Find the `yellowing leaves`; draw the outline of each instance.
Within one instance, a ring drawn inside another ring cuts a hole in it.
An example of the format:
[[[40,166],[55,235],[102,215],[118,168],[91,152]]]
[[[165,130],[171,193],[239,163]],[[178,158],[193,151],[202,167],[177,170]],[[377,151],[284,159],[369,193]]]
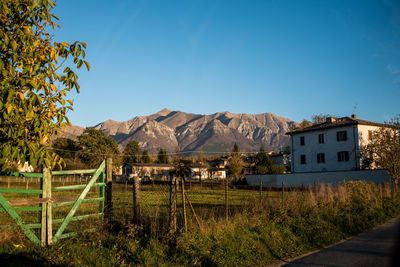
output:
[[[57,90],[57,89],[55,85],[54,84],[50,84],[51,91],[52,89],[55,93]]]
[[[11,105],[10,105],[6,108],[7,110],[8,115],[13,109],[14,107]]]
[[[16,92],[16,96],[22,100],[24,100],[25,99],[24,94],[23,94],[20,92]]]
[[[32,120],[32,119],[34,115],[34,113],[32,109],[31,111],[27,113],[26,117],[26,121],[28,121]]]

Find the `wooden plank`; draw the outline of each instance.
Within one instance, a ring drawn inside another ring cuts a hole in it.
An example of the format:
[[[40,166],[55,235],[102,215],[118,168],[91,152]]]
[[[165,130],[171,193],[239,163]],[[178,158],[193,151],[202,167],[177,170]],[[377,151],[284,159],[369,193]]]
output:
[[[53,171],[52,174],[53,176],[58,175],[64,175],[81,174],[91,174],[95,173],[97,169],[89,169],[85,170],[73,170],[57,171]]]
[[[40,178],[42,177],[42,173],[35,173],[19,172],[0,172],[0,176],[4,176],[21,177],[25,177],[36,178]]]
[[[0,193],[14,193],[31,194],[42,194],[42,190],[40,189],[26,189],[8,188],[0,188]]]
[[[105,193],[105,189],[104,187],[100,187],[99,193],[99,197],[103,199],[104,199]],[[104,213],[104,201],[100,201],[102,202],[99,202],[99,211],[100,213]],[[100,174],[99,181],[100,183],[104,183],[105,176],[104,171]]]
[[[17,211],[37,211],[41,210],[41,207],[15,207],[14,210]],[[0,212],[6,212],[6,210],[4,210],[1,206],[0,208]]]
[[[76,200],[63,202],[58,203],[54,203],[52,204],[53,208],[56,207],[61,207],[65,206],[72,205],[75,203],[78,198],[79,197],[74,197],[75,199]],[[87,203],[91,202],[102,201],[104,202],[104,198],[91,198],[89,199],[85,199],[81,202],[83,203]]]
[[[36,199],[28,199],[10,200],[8,201],[11,206],[17,206],[28,205],[32,205],[46,203],[50,200],[47,198],[38,198]]]
[[[49,203],[47,203],[46,206],[46,221],[47,241],[47,245],[51,245],[53,241],[51,240],[53,239],[52,234],[52,205]],[[45,185],[47,188],[47,198],[50,198],[51,200],[52,188],[52,176],[50,170],[51,169],[44,169],[48,171],[46,172],[44,172],[43,175],[44,177],[42,178],[47,180],[47,183],[46,181]]]
[[[17,214],[15,210],[8,202],[3,196],[4,195],[0,194],[0,203],[3,208],[4,208],[14,221],[18,224],[29,239],[33,242],[37,244],[40,244],[41,242],[37,237],[32,231],[30,228],[25,225],[21,217]]]
[[[62,234],[65,229],[70,221],[72,217],[73,217],[83,200],[86,196],[92,186],[98,178],[104,169],[105,167],[105,161],[102,162],[102,163],[88,183],[83,191],[73,206],[54,236],[53,241],[56,242]]]
[[[190,207],[194,215],[196,221],[199,227],[200,229],[201,227],[199,220],[195,211],[190,200],[188,195],[187,194],[185,190],[184,193],[189,205],[190,205]]]
[[[26,226],[32,229],[40,229],[42,225],[41,223],[36,223],[38,224],[26,224]]]
[[[53,188],[53,192],[63,191],[72,190],[84,189],[87,186],[85,185],[73,185],[69,186],[65,186],[55,187]],[[107,185],[104,183],[96,183],[91,186],[92,187],[103,187]]]
[[[59,197],[52,197],[51,200],[52,203],[60,203],[68,201],[76,201],[78,198],[78,196],[61,196]]]
[[[41,224],[41,246],[46,246],[47,242],[46,233],[46,215],[47,209],[46,211],[47,202],[45,202],[41,204],[41,214],[40,218]],[[41,197],[47,199],[47,186],[45,186],[45,184],[47,181],[46,182],[44,176],[41,180],[40,187],[42,190],[42,192]]]
[[[71,221],[76,221],[83,220],[89,218],[95,217],[99,217],[103,216],[103,213],[96,213],[94,214],[89,214],[85,215],[75,216],[71,218]],[[55,219],[53,220],[53,224],[60,223],[61,223],[65,220],[63,218],[61,219]]]
[[[60,235],[61,236],[57,239],[62,239],[72,237],[77,235],[79,233],[77,232],[69,232],[71,233],[67,233]]]
[[[82,231],[78,232],[74,232],[66,233],[62,235],[61,235],[59,239],[62,239],[71,237],[75,236],[80,233],[95,232],[97,232],[98,229],[96,228],[91,228],[93,229],[89,229]]]

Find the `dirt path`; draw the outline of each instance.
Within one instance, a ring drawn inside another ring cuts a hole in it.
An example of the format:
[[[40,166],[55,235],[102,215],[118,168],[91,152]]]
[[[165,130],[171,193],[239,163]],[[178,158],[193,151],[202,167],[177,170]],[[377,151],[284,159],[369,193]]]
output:
[[[275,266],[296,267],[314,266],[323,267],[321,266],[334,267],[361,266],[383,266],[400,266],[400,215],[384,224],[374,228],[374,229],[369,232],[355,236],[344,242],[325,248],[306,256],[298,258],[286,264],[280,264]]]

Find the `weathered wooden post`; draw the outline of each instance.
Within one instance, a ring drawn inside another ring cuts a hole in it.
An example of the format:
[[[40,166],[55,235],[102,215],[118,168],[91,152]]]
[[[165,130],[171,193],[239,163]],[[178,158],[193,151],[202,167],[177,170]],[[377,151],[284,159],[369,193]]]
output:
[[[170,229],[174,231],[178,230],[177,229],[177,192],[176,177],[171,176],[170,181]]]
[[[106,223],[109,223],[111,221],[113,209],[112,200],[112,158],[107,158],[106,163],[106,182],[105,209],[105,219]]]
[[[104,187],[100,187],[99,192],[99,197],[104,199],[105,195],[105,189]],[[99,213],[103,213],[104,215],[104,201],[100,201],[99,204]],[[105,175],[104,171],[102,172],[101,173],[99,177],[99,181],[100,183],[104,183],[105,181]]]
[[[262,193],[263,187],[262,180],[260,179],[259,194],[260,206],[260,208],[261,210],[263,205],[262,200]]]
[[[139,177],[137,176],[134,177],[133,188],[133,220],[136,225],[139,225],[140,223],[140,201],[139,190],[140,184]]]
[[[41,246],[46,246],[47,242],[47,232],[46,228],[47,224],[47,204],[48,203],[44,202],[40,204],[41,206]],[[47,199],[47,177],[46,179],[47,173],[46,175],[47,170],[43,168],[42,172],[42,176],[43,175],[40,181],[40,188],[42,191],[42,193],[40,197],[44,200]]]
[[[225,181],[225,216],[226,220],[228,220],[228,216],[229,218],[228,213],[228,179],[226,176]]]
[[[284,207],[284,183],[282,180],[282,189],[281,187],[282,192],[281,195],[282,193],[281,199],[282,197],[282,207]]]
[[[188,229],[187,223],[187,220],[185,204],[185,198],[184,194],[185,194],[184,184],[184,180],[182,177],[181,181],[182,193],[182,203],[183,213],[184,225],[184,229],[186,233]]]
[[[43,176],[41,180],[42,198],[46,201],[41,204],[42,209],[41,224],[41,245],[43,246],[52,244],[52,205],[50,201],[51,197],[51,173],[49,168],[43,168]]]

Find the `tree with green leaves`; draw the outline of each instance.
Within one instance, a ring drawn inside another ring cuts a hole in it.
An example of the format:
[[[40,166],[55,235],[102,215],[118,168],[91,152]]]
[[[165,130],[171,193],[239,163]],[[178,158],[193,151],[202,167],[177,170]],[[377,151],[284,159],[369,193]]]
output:
[[[266,174],[271,173],[272,167],[274,164],[271,158],[266,152],[264,148],[264,146],[261,146],[259,151],[256,156],[256,160],[255,169],[256,174]]]
[[[120,154],[118,146],[114,139],[107,136],[103,131],[97,130],[92,127],[90,127],[85,129],[83,133],[78,137],[81,147],[81,149],[78,154],[80,159],[86,164],[90,167],[94,168],[98,167],[103,160],[110,157],[113,159],[113,166],[122,166],[122,158]]]
[[[61,137],[56,139],[52,142],[52,146],[51,150],[55,153],[59,155],[64,160],[65,164],[62,169],[85,169],[86,167],[84,163],[82,162],[78,156],[78,153],[81,148],[79,142],[68,138]],[[56,165],[54,169],[61,169],[57,166]]]
[[[65,129],[68,123],[67,111],[72,109],[73,102],[67,98],[68,93],[74,89],[79,92],[78,76],[70,67],[63,65],[67,62],[72,63],[79,69],[84,63],[89,71],[89,62],[84,61],[86,44],[78,41],[71,44],[67,42],[55,42],[49,32],[50,27],[53,31],[60,26],[55,22],[59,19],[51,12],[55,4],[49,0],[26,0],[22,1],[8,0],[2,0],[0,4],[0,139],[0,165],[4,168],[7,162],[28,162],[33,166],[43,166],[52,167],[56,164],[62,165],[62,160],[57,154],[45,149],[50,143],[50,136]]]
[[[233,177],[234,180],[237,181],[239,180],[243,170],[243,166],[244,164],[242,160],[242,155],[237,144],[238,143],[235,143],[229,159],[227,167],[229,171]]]
[[[134,140],[131,140],[127,145],[124,150],[123,153],[123,162],[124,164],[129,163],[138,163],[142,162],[141,160],[142,154],[139,145],[138,141]]]
[[[143,150],[142,155],[141,162],[144,163],[151,163],[152,160],[147,150]]]
[[[167,152],[167,150],[162,148],[160,148],[157,156],[157,163],[160,163],[165,164],[169,163],[169,158]]]
[[[385,169],[392,177],[397,186],[400,176],[400,114],[386,123],[389,127],[381,127],[375,131],[372,132],[371,140],[369,140],[368,144],[362,148],[361,154],[361,158],[364,164],[363,168],[368,168],[373,167]]]
[[[76,141],[68,138],[63,137],[59,137],[52,142],[52,150],[64,159],[69,158],[74,158],[79,150],[80,150],[80,147],[79,142]]]
[[[255,171],[258,174],[277,174],[282,173],[285,171],[285,167],[275,164],[271,158],[266,152],[263,145],[262,147],[261,145],[260,150],[257,154],[256,158]]]

